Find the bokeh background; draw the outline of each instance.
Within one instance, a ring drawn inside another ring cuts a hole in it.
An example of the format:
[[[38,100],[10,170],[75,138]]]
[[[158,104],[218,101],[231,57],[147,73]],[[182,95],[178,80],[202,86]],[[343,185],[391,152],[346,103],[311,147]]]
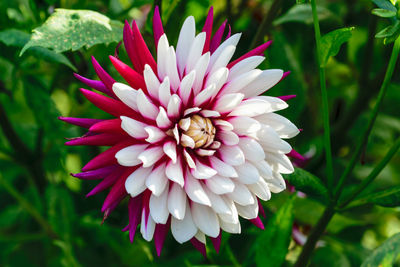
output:
[[[241,235],[224,234],[220,253],[216,254],[210,244],[207,260],[189,244],[179,245],[168,235],[161,257],[156,256],[153,244],[145,242],[138,233],[132,245],[126,233],[120,231],[128,223],[126,202],[122,203],[102,225],[103,215],[100,211],[106,192],[88,198],[84,198],[97,181],[81,181],[68,175],[80,171],[82,166],[101,151],[95,147],[66,147],[64,138],[84,135],[83,129],[63,123],[56,118],[62,116],[106,118],[106,114],[85,100],[78,90],[83,85],[72,76],[74,71],[86,77],[97,79],[89,61],[92,55],[118,80],[123,81],[111,65],[107,55],[114,55],[117,43],[100,44],[58,54],[43,48],[30,48],[20,57],[20,50],[28,42],[32,30],[41,25],[57,8],[93,10],[119,21],[137,19],[147,44],[152,44],[151,19],[154,4],[161,4],[163,20],[170,42],[175,45],[181,24],[187,16],[193,15],[200,31],[210,6],[214,6],[215,26],[228,19],[233,32],[243,32],[235,57],[268,40],[274,40],[273,44],[266,52],[266,59],[261,68],[278,68],[292,72],[286,79],[267,93],[274,96],[296,94],[296,98],[289,100],[289,108],[282,113],[304,131],[290,142],[293,147],[308,158],[303,167],[324,181],[325,177],[322,136],[323,132],[319,83],[311,9],[308,4],[299,5],[293,0],[230,0],[218,1],[196,0],[168,0],[160,1],[138,0],[41,0],[10,0],[0,2],[0,266],[186,266],[209,265],[238,266],[269,266],[269,255],[279,254],[280,244],[288,244],[284,266],[291,266],[301,250],[301,242],[294,241],[291,222],[295,222],[294,236],[306,235],[322,213],[323,203],[292,190],[276,195],[264,205],[267,215],[263,220],[267,228],[263,231],[243,220]],[[374,35],[390,23],[372,15],[373,1],[338,0],[332,1],[318,0],[321,33],[344,27],[355,26],[352,36],[336,57],[330,59],[326,68],[334,160],[334,170],[337,177],[343,170],[366,122],[383,79],[392,45],[384,45],[381,39],[375,39]],[[311,259],[311,266],[359,266],[369,254],[385,240],[400,231],[400,207],[388,208],[370,205],[365,205],[336,214]],[[345,189],[351,188],[367,175],[388,150],[400,132],[400,68],[397,66],[383,106],[362,157]],[[397,154],[367,191],[371,192],[396,186],[400,181],[400,158]],[[271,220],[276,212],[290,200],[293,205],[287,214],[283,213]],[[126,63],[127,57],[122,46],[119,55]]]

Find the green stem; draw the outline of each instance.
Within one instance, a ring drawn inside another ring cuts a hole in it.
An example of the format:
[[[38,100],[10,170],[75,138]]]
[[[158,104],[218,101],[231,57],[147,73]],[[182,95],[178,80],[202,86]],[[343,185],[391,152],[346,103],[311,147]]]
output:
[[[339,205],[340,208],[344,208],[361,193],[370,183],[374,181],[379,174],[389,162],[399,149],[400,147],[400,136],[395,142],[391,148],[384,157],[368,176],[368,177],[364,179],[349,197]]]
[[[325,73],[325,68],[321,66],[321,59],[320,57],[321,53],[321,49],[320,45],[321,37],[316,2],[316,0],[311,0],[313,18],[315,34],[317,53],[317,60],[319,68],[320,83],[322,102],[322,110],[324,130],[324,144],[326,160],[327,184],[329,189],[331,189],[333,184],[333,169],[331,147],[330,133],[329,112],[328,99],[326,86]]]
[[[307,266],[307,264],[316,244],[325,230],[335,213],[335,209],[333,205],[329,205],[325,210],[323,214],[314,228],[308,237],[306,242],[304,246],[303,247],[302,251],[293,267],[302,267]]]
[[[18,202],[20,206],[28,212],[37,222],[43,229],[49,237],[53,239],[57,239],[58,235],[54,232],[51,226],[42,216],[37,210],[34,206],[32,206],[30,202],[27,200],[14,188],[12,184],[7,181],[0,174],[0,181],[7,192]]]
[[[343,189],[344,183],[354,168],[366,144],[367,144],[368,138],[374,124],[378,114],[378,112],[382,103],[394,71],[400,50],[400,38],[397,38],[394,45],[385,76],[384,80],[380,89],[378,97],[370,118],[366,129],[357,145],[354,153],[350,161],[345,170],[341,176],[337,185],[335,189],[335,200],[338,199]]]

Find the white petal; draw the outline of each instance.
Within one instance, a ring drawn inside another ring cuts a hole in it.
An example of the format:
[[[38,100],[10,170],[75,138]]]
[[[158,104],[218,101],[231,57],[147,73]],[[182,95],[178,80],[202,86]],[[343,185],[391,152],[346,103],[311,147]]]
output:
[[[189,172],[186,176],[185,185],[184,187],[187,194],[190,199],[195,202],[202,204],[202,205],[211,206],[211,203],[209,198],[208,197],[199,181],[193,177]]]
[[[189,16],[184,22],[179,35],[176,51],[177,63],[180,75],[182,76],[184,70],[191,46],[195,37],[196,30],[195,27],[195,21],[193,16]]]
[[[225,231],[226,232],[236,234],[240,234],[241,232],[241,226],[239,221],[236,223],[231,223],[223,220],[219,220],[221,229]]]
[[[198,94],[195,97],[194,105],[199,106],[204,103],[210,100],[216,91],[216,86],[214,83],[203,90]]]
[[[284,190],[286,189],[286,184],[283,178],[279,173],[275,172],[273,172],[273,178],[271,179],[266,179],[266,181],[271,192],[275,193],[279,193]]]
[[[113,91],[118,98],[125,104],[131,108],[136,111],[138,111],[137,100],[137,90],[136,90],[129,86],[122,83],[117,83],[117,82],[112,85],[112,87]]]
[[[195,145],[195,144],[194,140],[190,137],[184,134],[182,134],[181,137],[180,141],[183,146],[188,147],[194,149]]]
[[[185,216],[185,211],[187,204],[185,191],[176,183],[173,183],[168,195],[168,209],[172,216],[179,220],[182,220]]]
[[[204,187],[204,190],[210,200],[212,209],[218,214],[231,214],[231,210],[227,204],[222,197],[212,192],[208,187]]]
[[[204,244],[206,244],[206,239],[205,234],[201,231],[199,229],[195,236],[195,238],[199,241]]]
[[[143,117],[148,118],[154,120],[156,120],[159,110],[148,98],[143,92],[141,89],[139,89],[137,95],[137,103],[139,111]]]
[[[190,168],[196,168],[196,167],[195,163],[193,159],[190,155],[186,150],[187,149],[183,149],[183,154],[185,159],[187,163]]]
[[[287,106],[286,102],[282,103],[277,103],[280,99],[277,101],[273,102],[268,99],[265,99],[264,96],[260,96],[262,97],[257,97],[249,98],[243,101],[228,115],[233,116],[241,116],[254,117],[263,114],[272,112],[276,109],[276,105],[278,104],[281,108],[286,108]],[[258,117],[255,118],[258,119]]]
[[[231,111],[240,104],[243,99],[244,95],[240,93],[235,93],[231,94],[225,94],[217,99],[215,104],[214,109],[221,113],[226,113]]]
[[[184,116],[188,116],[190,114],[195,113],[201,110],[201,108],[197,107],[192,107],[194,108],[189,108],[184,111]]]
[[[146,215],[145,209],[143,209],[142,212],[142,217],[140,229],[143,239],[145,239],[147,241],[151,241],[153,237],[155,230],[155,223],[150,215]],[[146,220],[147,217],[147,222]]]
[[[299,133],[299,130],[294,124],[284,117],[280,115],[273,113],[268,113],[255,117],[256,121],[257,120],[264,124],[265,124],[273,128],[278,134],[281,138],[291,138],[295,136]]]
[[[252,70],[241,75],[237,77],[226,85],[221,93],[225,94],[230,93],[235,93],[240,91],[257,78],[262,72],[261,70],[255,69],[257,70]]]
[[[183,171],[181,161],[180,163],[180,159],[178,159],[176,163],[173,163],[171,160],[167,165],[166,170],[166,174],[169,179],[174,182],[178,184],[182,187],[183,187],[184,183]]]
[[[168,205],[167,207],[168,195],[168,188],[165,188],[160,196],[157,196],[153,194],[151,196],[149,202],[150,213],[154,221],[159,224],[164,224],[166,223],[169,216]]]
[[[255,80],[244,88],[241,92],[245,93],[245,98],[259,95],[263,93],[272,87],[280,81],[283,75],[283,71],[278,69],[271,69],[267,70],[264,70],[263,73],[258,76],[256,80]]]
[[[148,137],[148,133],[143,129],[147,126],[146,124],[135,120],[125,116],[120,116],[121,121],[122,119],[121,128],[131,136],[135,138],[142,139],[146,138]]]
[[[241,33],[238,33],[233,35],[222,43],[218,47],[214,52],[211,57],[208,69],[209,71],[213,65],[214,67],[214,65],[216,61],[224,50],[225,50],[226,47],[231,46],[229,45],[235,46],[237,45],[240,39],[241,35]],[[207,73],[209,72],[208,70]]]
[[[243,153],[240,148],[236,145],[237,146],[227,146],[223,145],[219,150],[220,156],[221,154],[221,159],[226,163],[233,166],[237,166],[242,164],[245,162],[245,158]]]
[[[215,71],[212,75],[207,78],[204,88],[208,87],[209,85],[214,84],[216,85],[216,90],[213,96],[214,97],[219,92],[223,85],[224,85],[229,73],[229,70],[225,67],[221,67],[221,68]]]
[[[217,131],[217,133],[216,135],[219,141],[220,140],[223,144],[228,145],[235,145],[239,143],[239,137],[232,131]]]
[[[229,119],[229,122],[233,125],[234,129],[234,133],[235,132],[240,135],[246,135],[257,132],[261,129],[261,125],[257,120],[247,117],[242,117],[236,117]]]
[[[147,177],[151,172],[152,168],[147,168],[139,167],[139,168],[135,170],[132,174],[128,176],[127,180],[125,182],[125,188],[127,192],[127,193],[131,195],[131,197],[134,197],[138,195],[143,192],[146,188],[145,184],[145,180]]]
[[[242,183],[245,184],[253,184],[259,181],[261,177],[256,167],[250,163],[248,162],[246,162],[243,164],[235,167],[236,171],[237,169],[238,175],[239,175],[237,179]]]
[[[148,138],[144,139],[148,142],[151,143],[155,143],[160,141],[163,140],[166,135],[165,133],[158,128],[153,126],[148,126],[144,128],[146,129],[145,130],[148,134]]]
[[[254,161],[253,163],[257,168],[259,171],[259,172],[262,177],[267,178],[272,177],[272,169],[270,165],[264,160],[260,160],[262,161]]]
[[[153,165],[160,159],[161,159],[164,154],[163,150],[161,146],[156,146],[154,147],[148,148],[139,155],[138,158],[139,159],[143,162],[143,167],[145,168],[149,167]]]
[[[158,42],[157,51],[157,70],[159,78],[162,80],[166,77],[166,65],[167,55],[169,47],[168,38],[167,40],[166,34],[163,34],[160,38]]]
[[[167,107],[171,97],[170,81],[168,77],[165,77],[165,78],[161,84],[160,83],[159,92],[159,98],[160,102],[165,108]]]
[[[152,97],[156,99],[158,99],[159,96],[158,91],[159,93],[160,82],[150,66],[147,63],[143,72],[143,75],[147,89],[147,90]]]
[[[167,58],[166,62],[167,66],[166,69],[167,75],[170,79],[171,86],[174,92],[176,92],[180,84],[180,80],[177,68],[175,51],[173,47],[171,46],[168,50]]]
[[[292,164],[288,157],[286,155],[273,153],[268,153],[266,156],[266,160],[270,165],[273,171],[286,174],[294,173],[294,169]]]
[[[265,155],[264,151],[262,147],[257,141],[252,138],[248,137],[241,137],[239,141],[239,146],[241,150],[242,150],[245,156],[246,160],[249,160],[255,162],[265,159]]]
[[[198,230],[198,229],[194,223],[192,217],[189,205],[186,205],[185,217],[181,220],[179,220],[174,217],[171,218],[171,231],[173,236],[177,242],[182,243],[183,243],[189,240],[194,237]]]
[[[253,184],[247,186],[249,190],[259,198],[265,201],[268,201],[271,197],[271,193],[267,183],[264,179],[260,179],[257,183]]]
[[[221,176],[215,175],[215,176],[205,181],[205,183],[210,190],[216,194],[220,195],[223,194],[230,193],[234,191],[234,184],[230,178],[223,177]]]
[[[242,60],[233,66],[230,70],[228,81],[230,81],[234,79],[242,74],[250,71],[256,68],[265,58],[266,57],[260,56],[253,56]]]
[[[201,113],[200,114],[204,117],[220,117],[220,113],[214,110],[203,110],[199,112]]]
[[[217,120],[213,120],[214,126],[215,126],[219,129],[225,130],[226,131],[230,131],[234,129],[232,124],[231,124],[225,120],[219,119],[215,119]]]
[[[258,217],[258,212],[259,210],[258,205],[258,201],[254,200],[254,203],[250,205],[243,206],[239,204],[236,204],[236,207],[239,215],[244,218],[247,219],[254,219]]]
[[[208,53],[203,54],[197,62],[194,68],[195,72],[196,70],[196,75],[193,86],[193,90],[195,95],[197,95],[200,91],[202,87],[205,74],[206,71],[210,60],[210,52],[206,52]]]
[[[267,113],[282,110],[288,107],[288,104],[284,101],[276,97],[268,96],[256,96],[249,99],[257,99],[263,101],[265,104],[266,102],[266,111]]]
[[[176,143],[171,141],[169,142],[164,143],[163,148],[165,154],[171,159],[173,163],[176,163],[177,159],[176,147]]]
[[[231,59],[236,49],[236,46],[230,45],[228,46],[227,46],[215,60],[216,61],[211,62],[206,73],[212,74],[222,67],[226,67],[229,62]],[[211,60],[213,59],[211,56]],[[213,53],[212,57],[214,55]]]
[[[166,129],[165,128],[171,127],[172,123],[169,119],[167,114],[165,110],[161,105],[159,108],[160,109],[156,119],[156,123],[158,127]]]
[[[217,174],[217,171],[211,167],[204,164],[198,160],[197,159],[195,160],[196,168],[191,170],[193,176],[199,179],[208,179],[212,177]]]
[[[181,100],[178,95],[174,94],[175,95],[172,95],[168,104],[167,111],[168,116],[174,118],[178,117],[182,101]]]
[[[146,144],[135,144],[137,145],[132,145],[124,148],[118,151],[115,155],[115,157],[120,165],[129,167],[138,165],[142,163],[140,159],[138,159],[138,156],[149,146]]]
[[[193,220],[194,222],[201,231],[208,236],[213,237],[215,237],[214,238],[218,236],[220,232],[219,221],[217,216],[215,212],[209,207],[199,204],[195,202],[192,202],[191,210],[192,212]]]
[[[254,203],[254,199],[251,193],[246,186],[239,182],[233,181],[235,185],[234,191],[232,193],[228,193],[227,196],[228,196],[235,202],[239,204],[244,206],[253,204]]]
[[[274,153],[282,153],[286,154],[290,152],[292,149],[290,145],[285,141],[281,139],[277,133],[269,126],[265,125],[263,125],[260,131],[257,132],[257,138],[259,139],[259,143],[261,144],[265,151],[271,152]]]
[[[179,90],[179,94],[185,106],[187,104],[191,93],[194,80],[196,76],[196,72],[197,71],[193,70],[182,79]]]
[[[237,213],[236,205],[232,199],[225,195],[221,195],[221,197],[224,201],[230,210],[230,212],[228,213],[222,213],[218,215],[222,221],[228,222],[229,223],[233,223],[235,224],[239,222],[238,211]]]
[[[168,186],[166,189],[166,186],[168,182],[168,178],[165,173],[165,169],[166,165],[165,163],[160,165],[153,169],[149,176],[146,179],[145,183],[147,188],[151,191],[152,191],[153,195],[158,197],[159,196],[166,190],[164,190],[165,188],[168,193]]]
[[[197,62],[200,58],[202,54],[206,37],[206,33],[204,32],[200,32],[195,38],[190,48],[190,50],[188,56],[186,60],[186,72],[188,73],[193,70]]]
[[[227,164],[223,161],[216,157],[210,157],[211,167],[217,171],[219,175],[226,177],[238,177],[238,175],[236,171],[231,165]]]
[[[200,156],[211,156],[215,154],[216,150],[202,149],[198,149],[200,148],[196,149],[195,153]]]

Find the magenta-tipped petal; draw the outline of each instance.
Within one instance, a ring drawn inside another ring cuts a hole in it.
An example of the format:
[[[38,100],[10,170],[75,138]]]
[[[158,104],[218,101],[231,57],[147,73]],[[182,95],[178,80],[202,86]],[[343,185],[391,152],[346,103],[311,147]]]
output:
[[[92,57],[92,64],[94,68],[96,73],[100,79],[109,91],[109,94],[115,97],[115,96],[112,90],[112,86],[115,82],[115,81],[101,66],[97,61],[93,55]]]
[[[220,249],[222,234],[222,232],[220,232],[220,234],[215,238],[210,237],[212,238],[210,238],[213,244],[214,248],[218,254],[219,253]]]
[[[227,67],[230,69],[231,68],[239,62],[247,58],[252,56],[256,56],[263,55],[264,51],[272,44],[272,41],[269,41],[257,47],[240,57],[236,60],[230,63],[229,63]]]
[[[107,94],[110,94],[110,91],[105,85],[102,81],[94,80],[89,79],[82,76],[76,73],[72,74],[80,81],[85,84],[94,89]]]
[[[112,146],[119,143],[122,140],[126,139],[126,136],[119,134],[102,133],[96,135],[81,137],[75,138],[71,140],[66,142],[65,145],[72,146],[82,145],[93,146]]]
[[[206,33],[206,38],[205,43],[203,49],[203,54],[209,51],[210,45],[211,36],[212,32],[213,20],[213,7],[211,6],[208,13],[204,26],[202,30],[202,31]]]
[[[195,238],[193,237],[190,241],[195,248],[205,257],[203,258],[207,258],[206,249],[206,248],[205,244],[204,244]]]
[[[141,89],[146,90],[146,86],[144,81],[143,76],[124,63],[118,59],[112,56],[109,56],[110,59],[112,63],[115,68],[119,73],[128,83],[132,88],[137,89]]]
[[[128,206],[129,218],[129,225],[128,223],[129,235],[130,241],[133,242],[136,230],[139,223],[142,209],[142,195],[140,195],[132,199],[131,197],[129,200]]]
[[[99,122],[104,121],[99,119],[81,118],[69,117],[65,117],[59,116],[58,119],[68,123],[71,124],[81,127],[85,128],[89,128],[93,125]]]
[[[284,101],[287,101],[291,99],[296,97],[296,95],[287,95],[283,96],[278,96],[278,98]]]
[[[258,217],[254,219],[249,220],[254,224],[254,225],[262,230],[266,229],[265,228],[260,218],[261,217]]]
[[[73,174],[70,174],[73,176],[80,179],[91,180],[103,179],[104,178],[110,174],[117,168],[118,168],[118,165],[111,165],[113,166],[108,166],[90,171]]]
[[[120,177],[120,176],[123,172],[124,171],[123,168],[119,168],[110,174],[106,177],[96,186],[85,196],[87,197],[92,196],[110,187],[115,184],[115,183]]]
[[[102,133],[100,132],[107,133],[120,133],[121,131],[121,119],[117,118],[119,119],[113,119],[101,121],[92,125],[89,129],[90,131],[95,132]]]
[[[159,256],[160,256],[166,236],[168,232],[170,225],[170,221],[168,220],[169,221],[165,224],[157,224],[155,229],[154,238],[155,245],[158,257]]]
[[[141,69],[137,71],[139,71],[139,73],[143,73],[144,67],[147,63],[155,72],[157,71],[157,67],[156,63],[147,46],[141,34],[135,21],[133,21],[132,24],[132,28],[133,36],[136,48],[139,53],[138,55],[140,59],[141,63]]]
[[[135,167],[131,168],[127,168],[120,178],[119,178],[111,189],[104,202],[101,211],[110,213],[118,204],[123,199],[127,196],[127,193],[125,189],[125,182],[127,178],[135,169]]]
[[[153,30],[154,40],[156,48],[157,49],[159,39],[164,33],[164,31],[158,6],[156,6],[154,11],[153,22]]]
[[[287,154],[287,156],[297,159],[302,160],[306,160],[300,153],[293,149]]]
[[[211,54],[217,49],[221,42],[224,31],[226,26],[227,20],[225,20],[218,29],[214,35],[211,41],[210,45],[210,49]]]

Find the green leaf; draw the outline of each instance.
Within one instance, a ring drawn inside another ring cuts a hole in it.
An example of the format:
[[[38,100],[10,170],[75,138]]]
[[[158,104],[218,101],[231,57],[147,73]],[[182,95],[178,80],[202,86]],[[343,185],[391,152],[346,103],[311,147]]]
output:
[[[77,71],[76,67],[67,59],[64,55],[56,53],[55,52],[43,47],[35,47],[29,50],[29,54],[30,54],[40,59],[46,60],[50,62],[60,63],[70,67],[73,71]],[[17,29],[8,29],[0,32],[0,42],[2,42],[8,46],[13,46],[22,48],[30,39],[30,35],[27,33]]]
[[[291,238],[293,221],[294,220],[293,205],[294,198],[293,197],[286,201],[286,202],[268,222],[266,226],[266,230],[260,234],[256,241],[255,261],[257,266],[270,266],[268,267],[280,266],[284,263],[286,254],[287,254]]]
[[[321,53],[320,57],[321,63],[321,67],[325,67],[327,63],[329,58],[338,54],[339,51],[342,44],[346,42],[351,38],[354,27],[350,27],[348,28],[344,28],[335,30],[331,32],[330,32],[322,37],[320,42],[321,46]]]
[[[377,38],[385,38],[389,37],[393,35],[398,31],[400,30],[400,21],[398,21],[393,25],[391,25],[385,28],[379,32],[374,36]]]
[[[393,266],[393,264],[397,258],[400,253],[400,233],[394,235],[385,241],[383,244],[373,251],[371,255],[365,259],[361,266],[362,267],[389,266]]]
[[[290,8],[289,11],[274,21],[274,26],[289,22],[299,22],[307,24],[311,24],[313,22],[312,13],[312,9],[310,4],[298,4]],[[333,15],[327,8],[320,6],[317,7],[318,16],[320,21],[328,18],[333,16]]]
[[[295,172],[289,175],[285,175],[285,179],[298,190],[316,199],[326,202],[327,198],[328,192],[327,188],[322,184],[319,178],[308,172],[300,168],[295,168]]]
[[[357,199],[352,202],[351,207],[358,206],[366,204],[371,203],[381,206],[388,207],[393,207],[400,206],[400,186],[396,186],[379,192],[378,192],[370,194],[361,198]]]
[[[373,9],[371,13],[377,16],[381,17],[388,18],[396,16],[396,12],[394,11],[389,10],[385,9],[381,9],[380,8],[376,9]]]
[[[97,12],[89,10],[79,10],[57,9],[46,21],[43,25],[33,30],[32,36],[29,42],[22,48],[20,55],[22,55],[29,47],[39,46],[49,48],[53,50],[57,53],[70,50],[74,51],[84,46],[88,48],[93,45],[102,43],[119,42],[122,38],[122,34],[123,24],[118,21],[111,20],[107,17]]]
[[[388,0],[373,0],[373,1],[379,8],[387,10],[394,12],[397,12],[397,10],[393,4]]]

